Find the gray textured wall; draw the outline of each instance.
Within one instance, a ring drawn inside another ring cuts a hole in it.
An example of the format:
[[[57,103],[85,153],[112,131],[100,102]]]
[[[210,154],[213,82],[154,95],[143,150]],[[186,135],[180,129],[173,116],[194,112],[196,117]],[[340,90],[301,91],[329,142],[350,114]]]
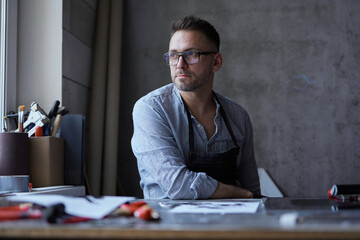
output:
[[[90,97],[91,85],[92,55],[93,57],[94,40],[96,16],[97,0],[63,0],[63,69],[62,92],[63,102],[60,103],[69,110],[71,114],[81,114],[87,117],[89,108],[88,104]]]
[[[122,138],[120,144],[119,175],[122,181],[124,190],[127,194],[141,196],[141,191],[138,186],[139,179],[136,166],[136,161],[131,151],[130,144],[132,129],[131,111],[136,100],[148,92],[170,82],[169,71],[162,58],[162,54],[168,50],[170,22],[186,15],[194,14],[211,22],[218,30],[221,36],[221,51],[224,57],[223,68],[215,75],[215,90],[233,99],[247,109],[253,122],[258,167],[264,167],[287,196],[324,196],[333,183],[360,183],[360,80],[360,1],[340,0],[295,0],[291,1],[265,0],[181,0],[126,0],[124,7],[124,30],[121,99],[122,116],[120,133]]]

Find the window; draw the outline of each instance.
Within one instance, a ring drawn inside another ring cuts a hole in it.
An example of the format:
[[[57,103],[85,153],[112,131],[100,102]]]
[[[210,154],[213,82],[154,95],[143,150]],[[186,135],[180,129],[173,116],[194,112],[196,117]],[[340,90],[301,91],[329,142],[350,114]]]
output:
[[[17,59],[17,10],[18,0],[0,0],[0,132],[4,132],[5,123],[4,116],[11,110],[16,112],[16,91]]]
[[[51,1],[45,0],[30,1],[6,0],[0,0],[1,5],[0,14],[0,79],[0,132],[4,131],[5,122],[3,117],[11,111],[17,111],[18,105],[25,105],[25,110],[30,110],[30,106],[33,101],[40,103],[43,109],[50,109],[54,98],[61,100],[62,68],[61,62],[62,58],[62,0]]]
[[[0,0],[1,1],[0,12],[0,97],[1,95],[0,102],[0,111],[1,117],[0,121],[1,127],[0,133],[4,131],[5,122],[3,116],[7,115],[6,114],[6,96],[7,96],[6,92],[7,66],[6,62],[7,56],[7,9],[8,9],[7,5],[8,1],[6,0]]]

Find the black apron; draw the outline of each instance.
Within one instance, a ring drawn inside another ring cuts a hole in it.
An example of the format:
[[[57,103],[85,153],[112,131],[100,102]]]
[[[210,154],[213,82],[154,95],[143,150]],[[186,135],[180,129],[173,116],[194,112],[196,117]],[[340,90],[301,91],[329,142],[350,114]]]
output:
[[[187,115],[189,127],[189,157],[187,162],[187,166],[189,170],[196,172],[204,172],[208,175],[222,183],[227,184],[235,185],[236,174],[237,164],[237,156],[239,153],[240,148],[236,141],[236,139],[230,124],[224,110],[215,93],[212,93],[220,106],[220,111],[221,115],[230,134],[233,142],[235,146],[225,152],[217,153],[199,153],[194,151],[194,139],[192,123],[191,116],[187,106],[183,100],[184,105]]]

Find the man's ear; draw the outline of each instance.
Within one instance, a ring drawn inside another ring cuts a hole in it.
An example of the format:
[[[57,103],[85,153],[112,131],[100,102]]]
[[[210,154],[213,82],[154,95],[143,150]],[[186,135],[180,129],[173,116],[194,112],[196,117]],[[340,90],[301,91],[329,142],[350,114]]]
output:
[[[221,53],[216,53],[214,59],[213,72],[216,72],[221,68],[223,60],[222,55]]]

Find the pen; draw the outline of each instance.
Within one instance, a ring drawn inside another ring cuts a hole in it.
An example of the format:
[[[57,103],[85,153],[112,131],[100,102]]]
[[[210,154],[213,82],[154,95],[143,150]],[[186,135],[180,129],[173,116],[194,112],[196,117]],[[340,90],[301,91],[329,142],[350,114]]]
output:
[[[93,202],[89,196],[84,196],[85,199],[89,202],[93,203]]]

